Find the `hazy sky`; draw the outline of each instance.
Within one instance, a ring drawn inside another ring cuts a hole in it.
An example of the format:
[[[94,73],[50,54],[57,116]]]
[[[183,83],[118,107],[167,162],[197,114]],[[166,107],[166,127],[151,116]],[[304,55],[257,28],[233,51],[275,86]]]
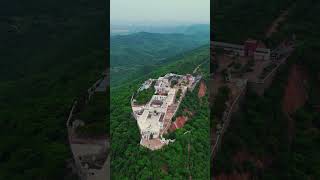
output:
[[[110,0],[111,18],[111,24],[134,23],[148,24],[157,23],[169,23],[167,24],[176,23],[182,24],[185,23],[210,23],[210,0]]]

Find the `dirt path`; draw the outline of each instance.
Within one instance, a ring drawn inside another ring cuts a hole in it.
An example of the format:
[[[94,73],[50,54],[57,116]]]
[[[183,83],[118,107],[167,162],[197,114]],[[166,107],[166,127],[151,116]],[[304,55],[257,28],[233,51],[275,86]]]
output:
[[[207,60],[203,62],[198,65],[193,71],[193,73],[196,73],[202,64],[206,63],[207,61]]]
[[[271,25],[267,31],[265,35],[268,39],[269,38],[271,37],[273,33],[277,32],[279,30],[278,28],[280,24],[281,23],[285,21],[286,20],[289,13],[289,10],[292,8],[290,8],[288,9],[282,13],[281,13],[279,17],[273,21]]]

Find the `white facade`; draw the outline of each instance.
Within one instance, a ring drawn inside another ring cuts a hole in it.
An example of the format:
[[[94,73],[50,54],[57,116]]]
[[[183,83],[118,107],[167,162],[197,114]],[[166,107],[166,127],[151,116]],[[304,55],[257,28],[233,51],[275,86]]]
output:
[[[140,130],[140,132],[142,136],[142,138],[146,139],[150,139],[152,135],[152,138],[157,138],[159,137],[160,129],[160,125],[161,125],[159,121],[160,118],[162,113],[151,111],[154,109],[148,109],[150,110],[145,110],[143,113],[137,120]]]
[[[271,50],[269,49],[261,48],[257,48],[255,52],[254,53],[254,59],[257,60],[270,60],[271,52]]]
[[[166,101],[167,106],[174,103],[175,98],[177,90],[175,89],[170,89],[170,92],[169,90],[168,95]]]
[[[146,89],[150,88],[150,87],[152,84],[154,80],[152,79],[148,79],[150,80],[145,81],[139,89],[138,91],[142,91]]]
[[[138,91],[144,88],[149,88],[153,81],[156,81],[154,87],[155,93],[147,104],[138,106],[134,104],[135,100],[132,96],[131,102],[133,113],[139,127],[140,132],[141,136],[141,144],[144,145],[149,143],[149,140],[155,140],[161,142],[160,139],[162,131],[165,128],[164,125],[165,118],[169,106],[175,104],[176,94],[179,88],[183,90],[181,96],[183,97],[187,90],[190,83],[193,84],[196,78],[191,75],[183,76],[170,73],[165,75],[164,77],[159,77],[157,80],[152,80],[150,79],[143,84]],[[178,85],[173,87],[169,87],[172,79],[178,80]],[[152,147],[147,146],[148,148],[152,149]],[[182,83],[183,80],[186,83]]]
[[[225,50],[225,51],[229,51],[234,52],[234,53],[239,55],[240,56],[245,56],[245,47],[242,45],[238,45],[227,43],[213,41],[212,45],[216,48],[221,48]],[[266,48],[256,48],[255,53],[254,51],[254,56],[253,56],[255,60],[270,60],[271,52],[271,50]]]

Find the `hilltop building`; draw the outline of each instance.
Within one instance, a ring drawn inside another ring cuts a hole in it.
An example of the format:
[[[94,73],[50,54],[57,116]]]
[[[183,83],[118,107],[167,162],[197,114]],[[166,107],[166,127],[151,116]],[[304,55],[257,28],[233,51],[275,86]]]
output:
[[[250,57],[253,57],[253,59],[258,60],[270,60],[271,56],[271,50],[267,48],[266,48],[260,43],[256,40],[250,39],[246,40],[243,45],[232,44],[228,43],[220,42],[213,41],[212,44],[213,48],[219,48],[232,53],[235,55]]]
[[[163,139],[162,135],[166,133],[171,124],[171,121],[188,89],[192,90],[201,77],[193,77],[192,75],[188,74],[184,76],[170,73],[164,76],[157,79],[150,79],[143,83],[138,92],[151,88],[154,88],[154,93],[149,102],[143,105],[136,104],[136,101],[133,95],[131,102],[133,113],[139,127],[141,138],[140,144],[152,150],[159,149],[164,145],[169,143],[171,141]],[[154,86],[152,87],[152,83]]]

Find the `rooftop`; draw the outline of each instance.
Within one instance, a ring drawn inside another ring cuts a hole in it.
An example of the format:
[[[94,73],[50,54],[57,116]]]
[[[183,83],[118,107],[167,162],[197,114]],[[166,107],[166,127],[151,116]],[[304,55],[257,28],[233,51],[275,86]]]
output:
[[[141,138],[140,144],[143,146],[152,150],[158,149],[169,142],[162,138],[162,135],[166,133],[169,128],[171,124],[172,118],[177,110],[187,90],[193,88],[196,81],[198,79],[189,74],[185,75],[181,75],[170,73],[164,76],[157,79],[150,79],[143,83],[139,89],[137,93],[141,93],[141,91],[150,89],[151,88],[154,88],[154,93],[151,98],[148,102],[142,105],[135,104],[135,99],[134,95],[131,102],[133,114],[136,120],[140,130]],[[176,94],[180,88],[182,92],[178,99],[176,98]],[[155,85],[152,87],[151,84]]]

